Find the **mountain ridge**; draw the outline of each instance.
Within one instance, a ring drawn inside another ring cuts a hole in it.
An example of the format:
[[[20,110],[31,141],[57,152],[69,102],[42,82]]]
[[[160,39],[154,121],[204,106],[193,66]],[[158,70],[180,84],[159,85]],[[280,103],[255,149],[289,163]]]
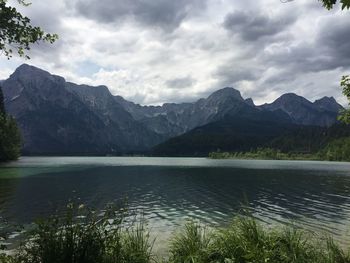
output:
[[[71,82],[67,82],[64,78],[27,64],[23,64],[6,80],[2,82],[6,108],[10,114],[16,118],[22,131],[24,142],[23,148],[25,153],[33,154],[46,153],[86,153],[119,154],[130,152],[143,152],[173,137],[179,136],[199,127],[229,119],[236,119],[240,114],[247,119],[256,121],[256,116],[269,116],[273,114],[279,122],[307,125],[329,126],[336,122],[337,111],[343,108],[331,97],[324,97],[312,103],[304,98],[295,94],[285,94],[270,104],[256,106],[251,98],[244,99],[238,90],[228,87],[216,91],[207,97],[191,103],[165,103],[160,106],[143,106],[124,99],[123,97],[112,95],[108,88],[102,85],[98,86],[80,85]]]

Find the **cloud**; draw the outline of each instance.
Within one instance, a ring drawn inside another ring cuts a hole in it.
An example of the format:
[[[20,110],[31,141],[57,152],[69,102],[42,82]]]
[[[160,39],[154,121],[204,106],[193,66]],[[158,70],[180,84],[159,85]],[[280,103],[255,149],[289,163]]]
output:
[[[296,21],[296,17],[294,14],[290,14],[282,16],[269,16],[263,13],[257,14],[252,12],[240,11],[236,11],[226,15],[223,24],[224,28],[234,35],[236,35],[246,41],[256,41],[264,37],[270,37],[276,35],[285,30]]]
[[[165,84],[168,88],[175,89],[179,89],[191,87],[196,81],[192,77],[188,76],[187,77],[173,78],[175,79],[167,80],[165,83]]]
[[[310,40],[295,40],[290,43],[275,43],[264,49],[259,58],[265,65],[281,68],[293,75],[297,75],[309,73],[319,73],[326,71],[334,70],[338,68],[342,68],[346,70],[350,68],[350,21],[344,21],[338,17],[333,17],[319,23],[314,38]]]
[[[88,18],[104,23],[118,23],[128,21],[134,21],[142,25],[167,30],[173,30],[177,28],[185,18],[194,13],[199,9],[205,8],[205,1],[201,0],[179,0],[175,1],[161,0],[135,0],[131,1],[119,0],[106,0],[102,2],[97,0],[78,0],[75,7],[78,14],[80,14]]]
[[[259,70],[255,68],[249,67],[242,67],[232,62],[232,63],[221,65],[213,75],[215,78],[219,80],[219,86],[225,87],[230,86],[235,86],[236,82],[247,81],[253,81],[258,79],[259,78],[258,74]]]
[[[33,24],[42,26],[46,31],[58,33],[60,38],[54,45],[44,44],[35,44],[29,54],[32,58],[29,62],[15,57],[10,61],[0,56],[0,78],[4,78],[24,61],[80,84],[107,85],[114,95],[119,95],[141,104],[161,104],[165,102],[175,102],[192,101],[208,95],[217,89],[227,86],[233,86],[239,89],[244,97],[252,97],[256,103],[270,102],[285,92],[295,92],[312,100],[322,96],[334,96],[339,100],[343,98],[339,85],[340,76],[350,72],[350,21],[347,13],[339,10],[327,11],[317,1],[299,0],[284,4],[277,0],[247,0],[243,1],[217,0],[79,0],[45,1],[32,0],[32,5],[19,9],[32,19]]]
[[[350,66],[350,22],[347,18],[345,21],[339,17],[336,19],[329,19],[321,24],[321,29],[319,33],[315,42],[315,51],[320,49],[327,54],[328,59],[330,68],[340,67],[349,68]]]

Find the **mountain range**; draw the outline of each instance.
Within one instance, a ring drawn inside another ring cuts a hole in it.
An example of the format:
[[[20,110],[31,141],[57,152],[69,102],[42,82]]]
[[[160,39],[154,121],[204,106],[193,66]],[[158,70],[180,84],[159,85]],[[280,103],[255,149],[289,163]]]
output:
[[[98,86],[78,85],[67,81],[63,78],[24,63],[6,80],[1,82],[7,111],[17,120],[23,139],[23,153],[32,155],[45,154],[113,154],[117,155],[122,154],[149,152],[159,155],[175,155],[182,149],[172,148],[171,144],[186,148],[191,142],[192,153],[204,153],[219,148],[246,149],[255,145],[275,138],[298,126],[328,127],[336,123],[337,114],[343,107],[332,97],[324,97],[314,102],[292,93],[285,94],[270,104],[256,106],[251,98],[244,99],[238,90],[227,87],[214,92],[210,96],[191,103],[166,103],[161,106],[143,106],[126,100],[120,96],[113,96],[106,86]],[[228,144],[227,138],[232,138]]]

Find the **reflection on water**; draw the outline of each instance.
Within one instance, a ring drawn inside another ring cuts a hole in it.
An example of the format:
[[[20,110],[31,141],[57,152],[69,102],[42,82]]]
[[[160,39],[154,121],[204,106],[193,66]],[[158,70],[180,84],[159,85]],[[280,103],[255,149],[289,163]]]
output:
[[[129,207],[143,212],[151,227],[152,231],[165,233],[169,233],[189,219],[198,219],[211,225],[223,225],[228,223],[232,217],[240,208],[241,203],[246,199],[259,219],[266,222],[288,222],[296,220],[300,225],[334,234],[344,244],[350,244],[350,239],[348,234],[350,205],[350,164],[344,163],[309,162],[216,160],[182,158],[51,158],[27,157],[18,162],[0,167],[0,215],[20,223],[28,223],[40,216],[44,216],[65,205],[70,200],[78,200],[91,206],[102,208],[106,203],[127,198]]]

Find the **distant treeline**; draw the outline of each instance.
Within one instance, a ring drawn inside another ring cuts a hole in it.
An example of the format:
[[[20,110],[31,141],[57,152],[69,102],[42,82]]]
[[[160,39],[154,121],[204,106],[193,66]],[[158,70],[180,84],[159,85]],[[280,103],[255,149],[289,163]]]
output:
[[[328,160],[336,160],[343,161],[350,160],[349,151],[350,125],[338,123],[330,127],[326,127],[293,125],[269,121],[236,119],[225,121],[215,122],[191,131],[181,136],[171,139],[155,148],[154,155],[163,156],[209,156],[219,158],[245,158],[282,159],[305,159]]]
[[[209,155],[210,158],[217,159],[227,159],[231,158],[242,159],[261,159],[284,160],[317,160],[340,161],[350,161],[350,137],[344,137],[337,139],[335,139],[330,142],[323,148],[317,151],[312,151],[310,146],[308,151],[306,147],[304,150],[299,150],[283,152],[279,149],[273,148],[257,148],[257,149],[245,152],[211,152]],[[289,148],[293,150],[293,147]],[[291,146],[294,144],[289,144]]]
[[[247,152],[213,152],[209,153],[209,157],[213,159],[252,159],[275,160],[320,160],[319,156],[315,154],[305,153],[294,153],[290,152],[288,153],[284,153],[279,150],[270,148],[260,148]]]

